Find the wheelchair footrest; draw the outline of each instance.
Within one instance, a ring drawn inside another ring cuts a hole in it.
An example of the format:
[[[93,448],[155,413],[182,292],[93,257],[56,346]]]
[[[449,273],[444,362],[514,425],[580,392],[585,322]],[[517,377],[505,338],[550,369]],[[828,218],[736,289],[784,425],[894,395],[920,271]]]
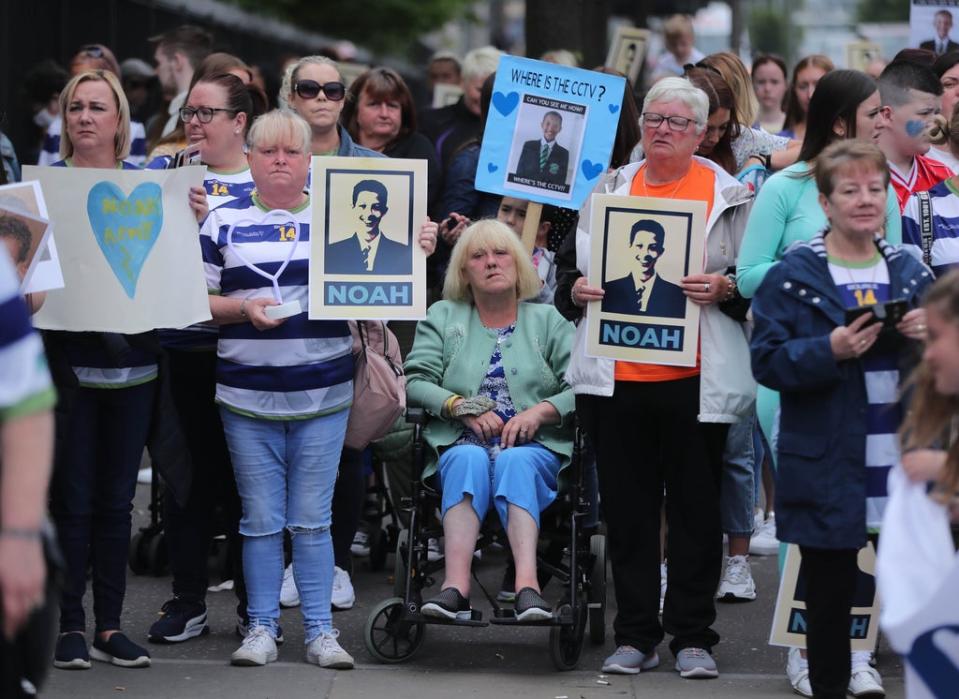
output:
[[[554,611],[551,618],[528,621],[521,621],[516,618],[515,610],[507,608],[494,610],[494,615],[490,620],[490,624],[499,625],[542,626],[561,626],[573,624],[573,615],[569,610],[568,606],[564,606],[562,612]]]
[[[449,619],[438,617],[424,615],[418,612],[414,613],[407,612],[404,616],[404,621],[415,623],[425,623],[433,625],[445,625],[471,627],[485,627],[489,626],[489,622],[483,619],[482,612],[475,609],[471,611],[471,618],[467,619]]]

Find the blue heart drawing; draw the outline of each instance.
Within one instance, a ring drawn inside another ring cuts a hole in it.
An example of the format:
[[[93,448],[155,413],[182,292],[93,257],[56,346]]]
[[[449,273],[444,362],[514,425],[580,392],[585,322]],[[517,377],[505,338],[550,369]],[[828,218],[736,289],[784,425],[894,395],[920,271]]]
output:
[[[614,114],[620,109],[620,105],[616,104],[609,104],[608,107],[610,114]]]
[[[111,182],[100,181],[89,190],[87,201],[87,213],[96,240],[105,258],[130,300],[135,297],[137,283],[143,266],[160,233],[163,220],[161,186],[155,183],[144,183],[137,186],[127,198],[118,186]]]
[[[591,180],[595,178],[603,171],[604,167],[601,163],[594,163],[587,159],[583,161],[581,165],[583,173],[587,180]]]
[[[504,116],[508,116],[517,106],[519,102],[519,94],[516,92],[511,92],[507,94],[495,91],[492,97],[492,102],[497,111]]]
[[[487,168],[489,173],[493,173],[497,171],[498,170],[498,166],[492,163],[487,163]]]

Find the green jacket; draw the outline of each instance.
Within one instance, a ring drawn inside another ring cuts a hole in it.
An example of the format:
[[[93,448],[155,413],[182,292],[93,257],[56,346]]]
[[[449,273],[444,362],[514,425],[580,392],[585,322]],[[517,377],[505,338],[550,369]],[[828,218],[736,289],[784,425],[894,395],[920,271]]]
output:
[[[408,405],[424,408],[431,416],[423,432],[427,450],[424,478],[435,473],[439,451],[457,441],[465,426],[459,419],[440,417],[444,402],[453,394],[469,397],[476,395],[487,372],[496,341],[496,332],[484,327],[474,306],[464,302],[441,301],[430,307],[426,319],[418,323],[414,344],[405,361]],[[500,348],[511,400],[519,412],[545,400],[551,403],[561,416],[560,424],[544,426],[534,440],[561,456],[561,470],[569,464],[572,451],[574,393],[564,380],[573,340],[573,327],[551,305],[520,303],[514,333]]]

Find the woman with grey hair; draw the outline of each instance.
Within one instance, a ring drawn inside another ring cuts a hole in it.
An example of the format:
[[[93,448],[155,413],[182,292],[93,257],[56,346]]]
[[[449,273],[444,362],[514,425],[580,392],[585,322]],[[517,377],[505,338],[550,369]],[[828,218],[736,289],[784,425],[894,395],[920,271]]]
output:
[[[700,306],[700,350],[694,367],[676,367],[590,357],[586,353],[586,323],[579,325],[566,378],[577,394],[577,412],[596,450],[601,499],[607,523],[618,610],[614,626],[617,649],[603,664],[603,671],[633,674],[659,665],[656,647],[669,632],[677,670],[685,678],[706,678],[719,676],[710,651],[720,638],[711,627],[716,617],[714,596],[722,567],[719,486],[727,427],[749,412],[755,390],[748,366],[748,347],[742,325],[719,310],[718,303],[736,297],[735,278],[726,272],[734,263],[752,201],[751,192],[713,162],[693,156],[705,135],[708,110],[707,95],[682,78],[664,78],[647,93],[640,121],[646,159],[610,172],[594,191],[619,195],[704,201],[707,212],[705,271],[669,281],[657,275],[648,259],[662,246],[654,231],[638,230],[631,243],[640,267],[624,279],[631,288],[614,301],[632,303],[631,314],[663,315],[663,296],[686,315],[691,303]],[[605,294],[599,280],[588,280],[590,236],[603,234],[589,229],[591,203],[581,211],[576,235],[577,265],[583,276],[572,285],[571,300],[582,309],[590,302],[602,302]],[[658,617],[660,588],[660,514],[665,486],[669,582],[661,622]],[[640,444],[642,459],[635,458]]]

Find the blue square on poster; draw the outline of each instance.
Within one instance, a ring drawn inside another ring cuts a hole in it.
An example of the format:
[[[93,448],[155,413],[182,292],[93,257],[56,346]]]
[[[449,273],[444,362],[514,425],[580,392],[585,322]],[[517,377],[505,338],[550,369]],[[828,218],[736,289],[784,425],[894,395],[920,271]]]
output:
[[[520,57],[506,56],[500,60],[485,128],[475,184],[478,190],[574,209],[580,208],[607,168],[618,126],[625,85],[625,78]]]

